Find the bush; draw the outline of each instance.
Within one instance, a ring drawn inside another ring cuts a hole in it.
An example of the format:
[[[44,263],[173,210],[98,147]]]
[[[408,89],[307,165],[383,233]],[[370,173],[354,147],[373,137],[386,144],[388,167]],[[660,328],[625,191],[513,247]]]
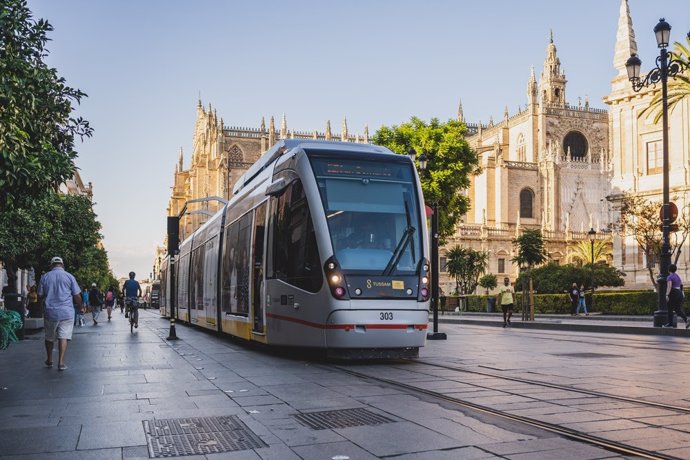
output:
[[[651,315],[656,310],[658,301],[657,293],[653,291],[633,291],[603,292],[595,292],[593,307],[591,301],[591,295],[587,294],[588,311],[607,315]],[[571,302],[566,292],[559,294],[534,294],[535,314],[570,314]],[[467,312],[486,312],[486,302],[487,296],[481,295],[467,296]],[[518,292],[516,296],[515,312],[522,312],[522,295]],[[440,305],[445,305],[443,297]],[[526,305],[527,299],[527,293],[524,300]],[[690,295],[687,291],[686,298]]]

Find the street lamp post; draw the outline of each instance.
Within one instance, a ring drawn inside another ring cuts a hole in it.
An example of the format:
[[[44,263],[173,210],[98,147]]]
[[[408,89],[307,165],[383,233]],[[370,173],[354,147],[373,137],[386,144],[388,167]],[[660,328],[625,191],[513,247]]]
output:
[[[431,222],[431,303],[433,315],[433,332],[427,333],[427,340],[447,340],[446,334],[438,331],[438,313],[439,291],[439,266],[438,243],[438,211],[437,202],[434,200],[432,207],[433,212]],[[428,159],[425,153],[422,153],[418,159],[421,171],[426,171]],[[412,147],[408,153],[414,164],[416,152]]]
[[[669,200],[669,157],[668,134],[668,100],[667,87],[668,77],[673,77],[689,68],[683,61],[675,58],[673,54],[667,50],[669,43],[671,26],[662,17],[654,28],[657,44],[661,54],[656,59],[656,66],[642,80],[640,77],[641,59],[633,53],[626,63],[627,72],[634,91],[638,92],[643,88],[655,85],[660,82],[662,91],[662,137],[663,159],[663,204],[662,243],[660,259],[660,273],[657,279],[658,307],[654,314],[654,327],[660,327],[666,324],[668,316],[666,298],[667,279],[671,258],[669,235],[670,223]]]
[[[594,293],[595,289],[594,284],[594,265],[595,261],[594,254],[594,243],[596,236],[596,232],[592,227],[588,233],[588,236],[590,241],[591,257],[591,268],[590,272],[591,292],[592,292],[591,296],[590,305],[589,309],[591,310],[593,307]]]

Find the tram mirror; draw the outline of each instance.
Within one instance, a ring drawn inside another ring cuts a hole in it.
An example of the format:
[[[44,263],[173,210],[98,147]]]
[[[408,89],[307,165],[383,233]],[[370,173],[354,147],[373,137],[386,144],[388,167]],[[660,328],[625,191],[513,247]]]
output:
[[[285,190],[289,184],[284,178],[279,178],[267,187],[265,194],[267,196],[277,197],[281,195]]]

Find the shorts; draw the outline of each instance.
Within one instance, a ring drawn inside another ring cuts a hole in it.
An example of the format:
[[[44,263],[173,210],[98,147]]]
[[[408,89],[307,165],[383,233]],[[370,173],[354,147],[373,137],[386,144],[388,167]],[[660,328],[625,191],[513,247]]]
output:
[[[502,304],[501,307],[503,312],[507,312],[513,310],[514,304],[510,303],[512,304]]]
[[[73,318],[68,320],[54,321],[44,320],[45,334],[45,340],[49,342],[55,342],[56,339],[64,339],[71,340],[73,331],[74,322]]]

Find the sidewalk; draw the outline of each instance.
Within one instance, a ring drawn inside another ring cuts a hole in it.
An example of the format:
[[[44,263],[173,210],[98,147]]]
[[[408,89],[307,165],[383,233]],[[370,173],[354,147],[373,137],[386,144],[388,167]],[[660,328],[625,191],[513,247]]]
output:
[[[535,321],[522,321],[520,313],[512,315],[511,328],[565,330],[587,332],[648,335],[658,335],[690,337],[690,330],[686,330],[683,321],[679,319],[677,328],[659,328],[653,326],[653,316],[602,315],[594,312],[588,316],[582,315],[578,316],[549,314],[535,315]],[[439,323],[480,325],[485,326],[502,327],[503,323],[502,313],[463,312],[457,313],[453,312],[439,313]],[[432,315],[430,315],[430,323],[432,320]]]

